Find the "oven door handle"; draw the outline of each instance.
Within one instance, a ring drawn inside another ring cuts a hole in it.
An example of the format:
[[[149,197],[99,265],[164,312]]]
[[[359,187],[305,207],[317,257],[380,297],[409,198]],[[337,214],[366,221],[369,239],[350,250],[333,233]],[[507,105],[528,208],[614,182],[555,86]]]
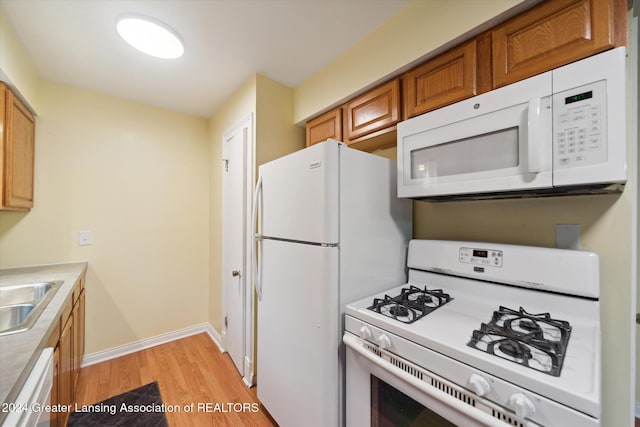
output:
[[[464,414],[482,425],[489,427],[507,427],[509,425],[491,416],[460,401],[446,393],[417,378],[366,350],[363,346],[363,342],[359,339],[349,334],[343,335],[343,342],[350,348],[373,364],[383,369],[395,377],[410,385],[456,411]]]

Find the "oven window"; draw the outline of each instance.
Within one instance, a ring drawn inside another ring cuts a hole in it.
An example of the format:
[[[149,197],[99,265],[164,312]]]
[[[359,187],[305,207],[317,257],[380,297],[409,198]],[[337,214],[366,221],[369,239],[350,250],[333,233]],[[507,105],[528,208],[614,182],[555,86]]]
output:
[[[371,376],[371,427],[411,427],[415,426],[444,427],[457,427],[453,424],[383,381],[372,375]]]

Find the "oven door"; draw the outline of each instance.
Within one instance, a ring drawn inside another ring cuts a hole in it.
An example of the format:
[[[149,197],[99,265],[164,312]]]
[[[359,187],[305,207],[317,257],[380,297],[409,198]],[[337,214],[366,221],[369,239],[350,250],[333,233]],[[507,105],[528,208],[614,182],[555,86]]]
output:
[[[489,193],[548,188],[552,187],[552,111],[551,106],[552,78],[549,72],[528,79],[422,115],[398,124],[398,197],[418,198]]]
[[[343,339],[346,345],[346,427],[389,427],[422,425],[436,427],[486,427],[537,426],[533,423],[523,424],[519,420],[507,419],[508,424],[454,397],[459,386],[442,382],[439,389],[408,373],[396,365],[402,365],[402,362],[393,364],[379,357],[364,347],[364,342],[352,335],[346,333]]]

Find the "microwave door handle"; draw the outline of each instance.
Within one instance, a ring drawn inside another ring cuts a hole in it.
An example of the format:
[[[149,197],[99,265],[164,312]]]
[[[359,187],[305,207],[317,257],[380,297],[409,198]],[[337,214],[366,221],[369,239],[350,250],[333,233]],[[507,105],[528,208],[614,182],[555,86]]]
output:
[[[534,98],[529,100],[528,107],[527,136],[527,166],[528,172],[536,173],[541,171],[541,151],[542,141],[540,141],[540,112],[541,98]]]

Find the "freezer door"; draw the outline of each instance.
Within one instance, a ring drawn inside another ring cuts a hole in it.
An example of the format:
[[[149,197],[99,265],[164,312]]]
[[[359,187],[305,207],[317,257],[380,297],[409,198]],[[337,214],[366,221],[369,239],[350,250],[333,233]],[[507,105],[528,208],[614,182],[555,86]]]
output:
[[[339,194],[338,190],[339,174],[339,143],[335,141],[328,141],[302,150],[260,166],[259,171],[262,181],[262,194],[258,201],[261,205],[259,222],[261,235],[299,241],[332,244],[338,243],[338,224]]]
[[[265,240],[262,246],[262,270],[263,294],[258,306],[257,391],[259,399],[281,427],[317,426],[322,427],[339,425],[339,378],[338,345],[340,341],[338,305],[338,248],[316,246],[279,241]]]

